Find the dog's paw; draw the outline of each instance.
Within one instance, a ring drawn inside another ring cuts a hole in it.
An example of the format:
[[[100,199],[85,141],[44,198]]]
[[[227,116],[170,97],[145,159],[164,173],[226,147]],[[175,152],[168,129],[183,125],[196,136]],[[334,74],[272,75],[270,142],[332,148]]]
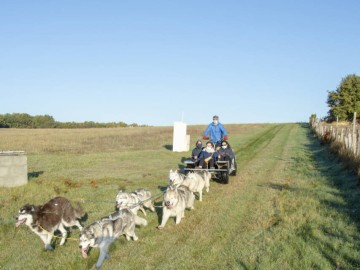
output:
[[[50,251],[54,251],[54,248],[49,244],[48,243],[45,247],[45,249]]]
[[[164,228],[164,227],[159,225],[160,226],[155,227],[160,230]]]

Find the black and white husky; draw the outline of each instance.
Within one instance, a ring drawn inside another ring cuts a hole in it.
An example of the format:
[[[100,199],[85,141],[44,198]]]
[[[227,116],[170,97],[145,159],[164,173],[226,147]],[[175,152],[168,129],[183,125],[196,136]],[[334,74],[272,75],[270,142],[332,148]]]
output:
[[[99,248],[100,250],[99,258],[98,258],[95,269],[100,269],[102,264],[105,259],[109,258],[108,252],[111,244],[114,241],[122,235],[125,235],[128,242],[132,237],[134,241],[139,240],[135,233],[135,225],[141,225],[146,226],[148,222],[144,219],[135,215],[131,210],[124,208],[114,213],[109,216],[104,217],[97,221],[87,226],[81,231],[80,238],[80,242],[79,246],[81,250],[83,258],[86,259],[90,247]]]
[[[79,219],[84,216],[84,212],[80,205],[76,209],[72,206],[69,200],[63,197],[55,197],[43,205],[38,205],[26,204],[19,209],[16,219],[16,228],[22,224],[25,224],[35,233],[39,236],[44,243],[47,250],[53,250],[51,243],[54,231],[58,230],[62,233],[62,237],[60,245],[64,245],[67,235],[67,231],[65,227],[77,226],[81,230],[83,228],[78,220]]]

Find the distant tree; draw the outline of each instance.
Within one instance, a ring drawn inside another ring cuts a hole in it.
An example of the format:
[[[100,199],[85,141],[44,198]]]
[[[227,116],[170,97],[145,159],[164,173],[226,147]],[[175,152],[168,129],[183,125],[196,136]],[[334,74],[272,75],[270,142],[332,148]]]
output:
[[[7,114],[5,115],[7,123],[11,128],[33,128],[34,126],[33,120],[31,115],[24,113],[15,113],[13,114]]]
[[[115,123],[117,122],[102,123],[91,121],[86,121],[81,123],[75,122],[61,122],[55,121],[53,117],[49,115],[42,115],[32,116],[28,114],[24,113],[14,113],[12,114],[6,114],[0,115],[0,128],[106,128],[125,127],[129,126],[126,123],[122,122]],[[130,126],[138,126],[135,122]]]
[[[7,124],[7,120],[6,115],[0,115],[0,128],[8,128],[10,127],[8,123]]]
[[[33,117],[34,127],[37,128],[52,128],[56,127],[56,123],[53,117],[48,115],[38,115]]]
[[[335,121],[338,116],[338,120],[344,120],[351,121],[353,117],[353,113],[356,112],[359,117],[360,113],[360,76],[353,74],[347,76],[343,78],[339,86],[336,90],[332,91],[328,91],[328,96],[327,103],[330,108],[328,112],[327,121]]]

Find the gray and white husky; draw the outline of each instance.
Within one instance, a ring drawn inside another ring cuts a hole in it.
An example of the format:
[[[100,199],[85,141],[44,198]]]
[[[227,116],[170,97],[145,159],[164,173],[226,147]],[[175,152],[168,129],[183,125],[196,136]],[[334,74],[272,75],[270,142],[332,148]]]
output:
[[[175,187],[179,187],[182,183],[185,178],[185,175],[178,172],[180,171],[176,170],[170,170],[168,179],[169,183],[170,186]]]
[[[175,217],[176,224],[179,224],[181,220],[185,215],[185,208],[194,209],[194,201],[195,197],[193,193],[187,187],[183,186],[177,187],[169,186],[164,194],[163,205],[163,209],[162,222],[157,228],[160,229],[164,228],[167,222],[170,217]]]
[[[64,245],[67,235],[67,231],[65,227],[77,226],[81,230],[83,228],[78,220],[85,215],[84,211],[79,204],[77,209],[72,206],[69,200],[63,197],[55,197],[43,205],[26,204],[19,209],[16,219],[16,228],[22,224],[25,224],[35,233],[39,236],[44,243],[47,250],[53,250],[51,243],[54,231],[58,230],[62,233],[62,237],[60,245]]]
[[[135,225],[141,225],[146,226],[148,222],[144,219],[135,215],[133,212],[128,209],[124,208],[114,213],[109,216],[104,217],[97,221],[85,227],[81,232],[80,237],[80,241],[79,246],[81,250],[83,258],[86,259],[88,255],[89,247],[99,248],[100,252],[99,257],[96,263],[95,269],[100,269],[102,264],[105,259],[109,258],[108,252],[111,244],[114,241],[122,235],[125,235],[128,242],[132,237],[134,241],[139,240],[135,233]]]
[[[146,217],[146,213],[143,207],[143,206],[149,209],[153,212],[155,212],[155,209],[153,204],[151,200],[151,192],[148,190],[143,188],[139,188],[141,189],[138,189],[133,192],[124,192],[120,190],[117,195],[116,198],[116,207],[120,209],[125,208],[129,208],[136,216],[139,209],[140,210],[141,210]]]
[[[199,196],[199,201],[202,201],[202,195],[204,187],[206,187],[206,191],[208,192],[209,191],[211,175],[208,171],[204,171],[202,172],[189,172],[186,176],[181,185],[184,186],[188,187],[192,192],[198,192]]]

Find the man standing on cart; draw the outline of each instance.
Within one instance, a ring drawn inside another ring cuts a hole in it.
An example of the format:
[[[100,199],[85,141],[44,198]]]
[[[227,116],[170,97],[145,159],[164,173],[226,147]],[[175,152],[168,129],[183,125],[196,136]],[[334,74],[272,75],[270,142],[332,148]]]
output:
[[[219,121],[219,117],[216,115],[214,115],[213,118],[213,122],[209,124],[205,131],[204,130],[203,139],[209,139],[210,136],[210,141],[214,143],[216,146],[214,147],[221,145],[221,141],[223,140],[227,140],[228,138],[228,134],[225,128]]]

